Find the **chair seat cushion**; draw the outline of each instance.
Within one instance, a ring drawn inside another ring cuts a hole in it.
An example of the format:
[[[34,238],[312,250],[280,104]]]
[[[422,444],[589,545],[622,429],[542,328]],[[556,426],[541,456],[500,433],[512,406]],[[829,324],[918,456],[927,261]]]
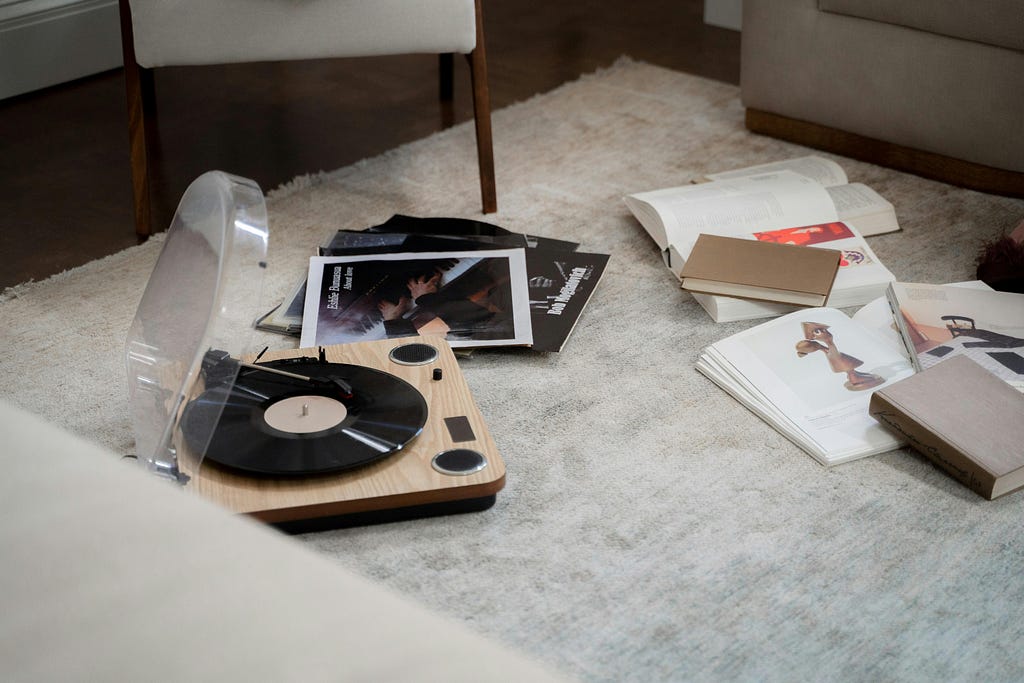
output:
[[[887,0],[819,0],[819,8],[824,11],[917,29],[951,37],[1017,50],[1024,50],[1024,4],[1018,0],[974,0],[970,3],[959,0],[902,0],[898,2]]]
[[[472,52],[476,41],[474,0],[216,0],[130,0],[137,63],[144,67],[213,64],[422,53]]]

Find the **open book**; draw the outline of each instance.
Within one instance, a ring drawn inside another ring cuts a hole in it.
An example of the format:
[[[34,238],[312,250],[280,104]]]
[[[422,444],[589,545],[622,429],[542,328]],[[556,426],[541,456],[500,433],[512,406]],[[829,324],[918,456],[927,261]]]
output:
[[[830,308],[803,309],[750,328],[709,346],[701,354],[695,368],[824,465],[829,466],[898,448],[904,444],[867,413],[872,392],[915,373],[913,368],[893,339],[882,336],[891,322],[891,316],[877,316],[878,306],[871,306],[862,320]]]
[[[837,308],[862,305],[882,295],[894,277],[873,252],[854,224],[838,220],[834,204],[817,181],[789,170],[721,180],[629,195],[623,200],[661,250],[666,265],[678,279],[698,237],[701,233],[839,250],[844,255],[826,305]],[[695,298],[717,322],[773,317],[794,310],[792,305],[752,301],[708,294],[693,294]]]
[[[850,183],[844,170],[835,161],[817,156],[807,156],[706,175],[704,181],[727,180],[780,171],[791,171],[814,181],[824,188],[835,208],[837,219],[854,225],[863,236],[871,236],[900,230],[893,205],[871,188],[861,183]]]
[[[1024,392],[1024,294],[944,285],[911,283],[891,283],[887,293],[903,342],[916,369],[923,370],[959,355],[965,355],[1019,391]]]

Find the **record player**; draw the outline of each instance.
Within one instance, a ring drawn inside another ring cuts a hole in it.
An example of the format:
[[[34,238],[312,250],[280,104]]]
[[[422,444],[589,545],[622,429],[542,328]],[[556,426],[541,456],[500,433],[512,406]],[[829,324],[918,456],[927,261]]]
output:
[[[451,350],[443,337],[413,337],[322,347],[253,353],[268,235],[264,195],[253,181],[212,171],[194,180],[183,196],[128,335],[126,351],[130,406],[138,457],[147,468],[234,511],[294,531],[486,509],[504,484],[505,467]]]

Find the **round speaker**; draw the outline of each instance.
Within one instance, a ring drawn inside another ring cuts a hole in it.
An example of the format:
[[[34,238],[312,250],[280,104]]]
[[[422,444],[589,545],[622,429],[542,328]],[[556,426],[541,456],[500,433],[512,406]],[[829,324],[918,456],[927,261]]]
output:
[[[437,359],[438,355],[437,349],[429,344],[421,343],[410,343],[393,348],[389,354],[389,358],[394,362],[403,365],[421,365],[430,363]]]
[[[453,449],[435,454],[431,464],[434,469],[443,474],[458,476],[468,475],[484,469],[487,465],[487,461],[484,455],[474,450],[468,449]]]

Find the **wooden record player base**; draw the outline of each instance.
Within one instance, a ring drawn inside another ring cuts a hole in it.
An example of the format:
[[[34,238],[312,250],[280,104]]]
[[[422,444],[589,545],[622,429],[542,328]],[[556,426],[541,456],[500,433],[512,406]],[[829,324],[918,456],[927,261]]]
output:
[[[867,162],[973,190],[1019,198],[1024,197],[1024,173],[1009,171],[911,148],[808,122],[760,110],[748,108],[745,115],[746,128],[750,131]]]
[[[421,433],[397,452],[368,465],[333,475],[285,478],[249,476],[207,463],[188,472],[198,493],[230,509],[283,528],[297,529],[311,524],[340,526],[473,510],[488,508],[505,483],[505,467],[451,349],[443,338],[404,338],[324,347],[327,362],[360,365],[385,371],[410,383],[421,393],[428,406],[428,417]],[[435,470],[431,462],[436,454],[457,448],[475,451],[486,458],[486,467],[470,474],[450,475]],[[413,343],[427,343],[438,351],[437,359],[422,365],[402,365],[388,358],[392,348]],[[261,361],[317,355],[317,348],[265,353]],[[468,435],[454,432],[446,425],[445,418],[458,418]],[[439,370],[441,379],[434,379],[434,370]]]
[[[275,528],[287,534],[301,534],[336,529],[381,524],[433,517],[454,515],[484,511],[493,506],[497,498],[496,493],[478,498],[471,498],[433,503],[358,512],[275,523],[269,523]]]

